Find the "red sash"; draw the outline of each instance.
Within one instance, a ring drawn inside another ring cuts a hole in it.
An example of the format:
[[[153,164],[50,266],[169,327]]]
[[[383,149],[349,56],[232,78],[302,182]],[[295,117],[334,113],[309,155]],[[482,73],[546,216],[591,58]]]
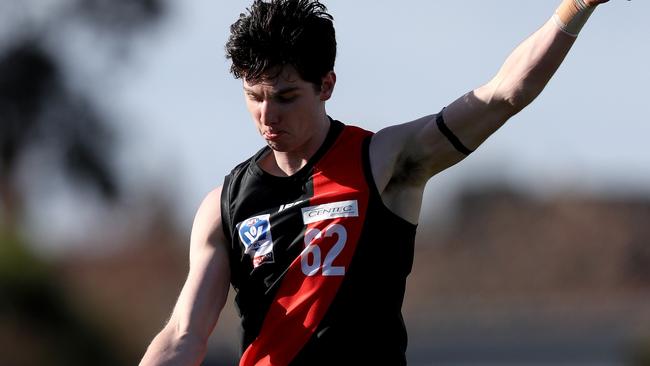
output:
[[[245,351],[240,361],[240,366],[286,366],[291,362],[312,336],[336,295],[351,262],[361,233],[367,207],[369,192],[364,173],[362,153],[363,139],[371,133],[358,128],[346,126],[336,142],[314,168],[313,183],[314,196],[310,199],[309,208],[303,209],[303,218],[307,224],[305,231],[305,249],[289,266],[274,300],[269,309],[259,334]]]

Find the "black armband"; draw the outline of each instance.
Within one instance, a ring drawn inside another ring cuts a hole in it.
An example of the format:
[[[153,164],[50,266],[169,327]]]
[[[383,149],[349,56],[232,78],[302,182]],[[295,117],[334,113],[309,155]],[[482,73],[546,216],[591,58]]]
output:
[[[449,141],[454,147],[457,150],[465,155],[470,155],[473,151],[465,146],[458,138],[448,127],[445,123],[443,117],[442,111],[436,115],[436,122],[437,126],[440,131]]]

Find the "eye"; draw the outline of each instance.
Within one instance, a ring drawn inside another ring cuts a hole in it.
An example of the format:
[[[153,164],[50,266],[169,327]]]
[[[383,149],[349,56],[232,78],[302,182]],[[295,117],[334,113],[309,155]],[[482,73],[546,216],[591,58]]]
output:
[[[261,102],[262,100],[263,99],[259,96],[255,94],[250,93],[246,93],[248,99],[255,102]]]
[[[292,95],[279,95],[275,98],[277,102],[285,104],[290,103],[297,99],[297,96],[294,94],[290,94]]]

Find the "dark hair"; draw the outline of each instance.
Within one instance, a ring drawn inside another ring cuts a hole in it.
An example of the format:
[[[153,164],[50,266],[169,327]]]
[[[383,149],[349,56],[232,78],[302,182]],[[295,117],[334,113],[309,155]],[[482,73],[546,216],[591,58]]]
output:
[[[333,69],[336,55],[336,42],[332,16],[328,14],[326,6],[316,0],[272,0],[268,2],[257,0],[247,9],[247,13],[242,13],[237,21],[231,25],[231,34],[226,46],[226,57],[232,60],[231,73],[237,78],[243,78],[254,83],[268,77],[273,78],[277,77],[285,65],[292,65],[303,80],[313,83],[319,91],[323,76]],[[278,74],[269,75],[270,71]]]

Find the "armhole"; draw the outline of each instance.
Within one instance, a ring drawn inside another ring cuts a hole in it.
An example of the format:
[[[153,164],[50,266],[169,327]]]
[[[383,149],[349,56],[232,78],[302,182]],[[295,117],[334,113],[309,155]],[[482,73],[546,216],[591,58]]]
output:
[[[362,145],[362,164],[364,172],[370,193],[371,197],[380,198],[381,200],[381,196],[377,187],[372,171],[370,160],[370,145],[372,138],[375,135],[371,134],[364,138]]]
[[[372,171],[370,159],[370,145],[372,138],[375,135],[371,134],[365,137],[362,144],[362,164],[368,187],[371,200],[376,200],[383,209],[397,220],[406,224],[410,227],[417,227],[417,224],[414,224],[405,219],[394,212],[385,204],[377,187]]]
[[[224,234],[230,245],[232,242],[232,227],[230,207],[230,199],[231,181],[232,177],[231,175],[227,175],[224,180],[222,188],[221,197],[221,217]]]

